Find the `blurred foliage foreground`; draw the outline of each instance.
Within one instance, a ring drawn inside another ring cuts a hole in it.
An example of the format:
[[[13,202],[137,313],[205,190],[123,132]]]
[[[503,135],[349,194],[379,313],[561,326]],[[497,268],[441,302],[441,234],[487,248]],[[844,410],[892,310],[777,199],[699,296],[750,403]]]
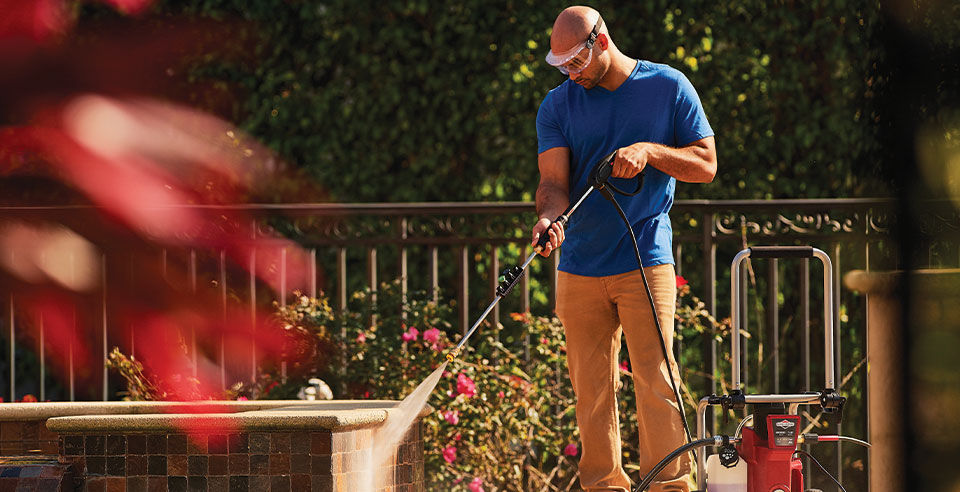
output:
[[[429,401],[434,411],[425,418],[425,473],[428,490],[479,490],[484,486],[496,490],[570,490],[577,486],[577,465],[579,442],[574,409],[575,399],[567,374],[563,329],[557,319],[513,313],[513,319],[523,324],[528,338],[510,347],[502,344],[489,324],[448,368]],[[291,398],[315,376],[329,382],[339,399],[402,399],[445,360],[445,353],[458,338],[450,322],[456,317],[451,305],[434,303],[425,292],[402,296],[397,283],[383,284],[377,292],[359,292],[352,297],[350,309],[338,314],[325,298],[298,297],[291,305],[277,307],[276,321],[286,328],[292,341],[287,356],[287,380],[282,382],[280,366],[263,367],[257,382],[236,385],[227,392],[226,398]],[[683,368],[700,357],[696,341],[708,337],[726,338],[729,323],[713,320],[699,300],[691,295],[683,277],[678,277],[677,337],[685,341],[679,362]],[[127,380],[127,399],[171,399],[191,396],[189,377],[176,382],[158,381],[137,362],[114,349],[110,365]],[[626,353],[622,351],[620,405],[625,466],[635,480],[640,476],[635,467],[638,441],[633,390]],[[695,415],[695,396],[684,393],[688,415]],[[179,393],[171,393],[168,388],[179,388]],[[692,374],[684,369],[684,380]]]

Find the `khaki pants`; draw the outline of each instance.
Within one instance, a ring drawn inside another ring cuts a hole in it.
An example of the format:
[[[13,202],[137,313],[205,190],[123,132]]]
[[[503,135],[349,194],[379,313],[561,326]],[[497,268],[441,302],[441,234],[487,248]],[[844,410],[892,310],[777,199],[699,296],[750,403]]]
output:
[[[569,373],[577,397],[576,414],[581,437],[582,451],[579,468],[581,486],[586,490],[629,491],[630,483],[621,463],[622,452],[616,394],[619,379],[618,356],[621,344],[621,333],[625,334],[635,386],[640,440],[638,464],[643,477],[667,454],[685,443],[685,435],[640,272],[636,271],[605,277],[588,277],[558,272],[557,313],[565,329]],[[678,372],[672,355],[676,292],[676,279],[673,264],[644,268],[656,306],[674,373]],[[651,487],[651,491],[689,491],[690,456],[685,454],[663,470]]]

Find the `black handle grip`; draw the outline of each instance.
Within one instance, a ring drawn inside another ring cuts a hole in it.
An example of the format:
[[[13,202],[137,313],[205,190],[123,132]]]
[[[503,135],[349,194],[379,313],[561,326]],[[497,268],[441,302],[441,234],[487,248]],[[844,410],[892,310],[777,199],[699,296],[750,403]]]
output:
[[[549,240],[549,231],[554,223],[559,223],[561,227],[564,227],[568,220],[568,216],[562,214],[556,218],[540,236],[536,245],[535,251],[539,252],[544,248]]]
[[[602,188],[608,181],[612,173],[612,164],[616,157],[617,151],[615,150],[597,162],[593,170],[590,175],[589,181],[589,185],[598,188]]]
[[[814,258],[814,248],[811,246],[754,246],[749,248],[751,258]]]

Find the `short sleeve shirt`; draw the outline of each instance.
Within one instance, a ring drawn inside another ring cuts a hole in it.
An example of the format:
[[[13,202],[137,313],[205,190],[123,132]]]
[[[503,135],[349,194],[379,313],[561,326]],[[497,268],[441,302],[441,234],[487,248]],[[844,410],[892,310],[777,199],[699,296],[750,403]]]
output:
[[[613,92],[598,86],[588,90],[569,80],[549,92],[540,105],[536,121],[539,153],[559,146],[570,149],[570,199],[572,204],[587,188],[590,171],[600,159],[616,149],[638,142],[652,142],[674,147],[682,147],[713,134],[695,89],[681,72],[668,66],[641,60],[627,79]],[[586,276],[607,276],[631,271],[638,267],[629,233],[613,205],[597,193],[592,193],[570,218],[561,250],[559,270]],[[672,228],[668,213],[673,203],[676,179],[650,166],[646,166],[643,190],[634,197],[615,195],[630,221],[636,235],[644,267],[674,262],[672,251]],[[610,182],[622,190],[634,190],[636,181],[613,178]]]

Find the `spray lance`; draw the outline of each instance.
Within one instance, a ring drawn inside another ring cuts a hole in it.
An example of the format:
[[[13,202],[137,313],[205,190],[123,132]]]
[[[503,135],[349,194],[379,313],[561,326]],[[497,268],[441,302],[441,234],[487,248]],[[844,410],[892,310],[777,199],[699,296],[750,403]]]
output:
[[[521,265],[512,267],[504,270],[499,278],[499,283],[492,301],[455,347],[446,354],[446,359],[451,362],[458,357],[461,349],[486,317],[499,302],[503,298],[513,289],[522,278],[526,269],[536,256],[542,252],[549,240],[549,235],[545,232],[540,237],[533,251]],[[612,164],[616,155],[616,150],[599,161],[591,172],[587,188],[576,202],[570,206],[550,224],[559,224],[562,228],[566,225],[570,217],[593,191],[600,190],[606,197],[610,192],[606,188],[608,180],[612,172]],[[637,194],[642,187],[643,175],[639,174],[637,189],[630,196]],[[612,200],[612,194],[607,198]]]

